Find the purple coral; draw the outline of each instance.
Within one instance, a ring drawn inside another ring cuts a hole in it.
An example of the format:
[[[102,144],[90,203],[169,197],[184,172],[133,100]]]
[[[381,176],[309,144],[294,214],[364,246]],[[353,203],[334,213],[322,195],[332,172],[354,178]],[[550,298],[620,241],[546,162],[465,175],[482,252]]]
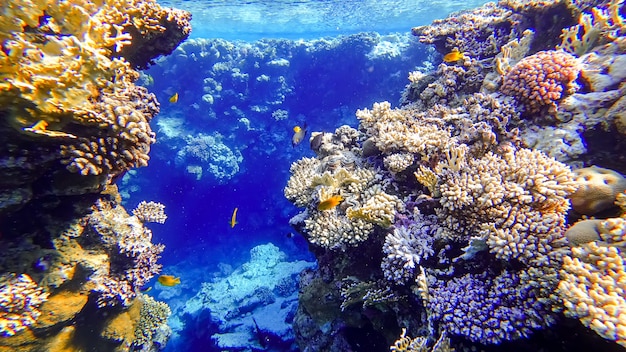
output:
[[[434,234],[436,230],[435,220],[437,219],[432,216],[428,217],[420,214],[415,221],[405,219],[401,219],[403,225],[395,228],[393,232],[388,234],[385,239],[383,250],[387,256],[383,258],[381,266],[386,278],[399,284],[404,284],[409,280],[414,279],[417,273],[416,269],[421,260],[426,259],[434,253],[432,246],[434,241]]]
[[[530,285],[525,285],[516,273],[506,271],[495,277],[490,277],[487,273],[477,274],[469,274],[449,280],[436,280],[435,284],[429,287],[430,300],[428,306],[433,315],[432,317],[441,324],[443,328],[451,334],[465,337],[472,341],[487,344],[494,344],[529,336],[533,329],[538,329],[553,324],[554,316],[549,306],[536,297],[536,293]]]

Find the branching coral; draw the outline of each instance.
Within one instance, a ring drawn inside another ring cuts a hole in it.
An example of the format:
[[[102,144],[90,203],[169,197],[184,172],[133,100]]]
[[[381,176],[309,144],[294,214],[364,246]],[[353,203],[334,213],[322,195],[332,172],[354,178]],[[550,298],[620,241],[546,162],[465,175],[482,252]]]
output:
[[[11,274],[0,276],[0,335],[5,337],[15,335],[35,323],[41,312],[36,308],[46,301],[48,294],[40,287],[26,274],[19,275]]]
[[[596,228],[598,240],[580,244],[572,248],[571,256],[565,256],[564,261],[559,291],[564,301],[567,315],[580,319],[583,324],[593,330],[604,338],[615,341],[621,345],[626,347],[626,301],[625,297],[626,287],[625,255],[623,249],[626,238],[626,218],[612,218],[600,222]]]
[[[411,222],[408,227],[402,226],[396,227],[393,231],[386,236],[382,251],[387,255],[383,259],[381,267],[387,280],[393,281],[399,284],[404,284],[413,279],[417,276],[419,264],[434,254],[433,248],[434,234],[436,231],[436,219],[432,216],[426,216],[418,214],[416,220]]]
[[[557,102],[576,91],[578,87],[575,83],[581,68],[580,64],[574,56],[563,51],[542,51],[522,59],[514,65],[504,78],[501,90],[504,93],[515,97],[531,114],[539,112],[547,108],[548,112],[556,114]]]
[[[131,35],[124,30],[135,28],[135,33],[150,36],[159,31],[157,36],[172,35],[177,41],[169,41],[170,52],[182,37],[170,32],[188,33],[188,14],[162,8],[152,0],[122,0],[94,3],[90,1],[48,2],[22,0],[1,5],[0,38],[3,44],[0,53],[0,101],[12,127],[23,133],[25,138],[45,138],[59,146],[61,159],[70,170],[84,175],[117,174],[134,167],[147,165],[149,147],[155,140],[148,123],[159,110],[155,97],[133,83],[139,75],[124,58],[114,58],[125,47],[128,54],[131,47],[145,55],[158,55],[154,50],[142,51],[141,46],[147,42],[138,43],[139,35]],[[161,27],[162,21],[177,22],[180,26]],[[40,121],[44,121],[47,127],[36,129],[30,128]]]
[[[89,229],[104,243],[108,250],[111,264],[107,267],[98,268],[91,278],[95,286],[93,290],[98,293],[97,299],[99,306],[114,306],[120,304],[127,307],[135,297],[138,290],[146,284],[152,277],[160,272],[161,265],[156,263],[164,247],[160,244],[152,244],[152,232],[143,226],[137,217],[131,217],[120,207],[113,207],[109,204],[99,201],[96,209],[88,218]]]
[[[164,302],[154,300],[153,298],[145,294],[141,294],[141,304],[140,319],[135,328],[135,340],[133,341],[133,345],[138,346],[142,346],[148,342],[151,342],[153,336],[160,327],[167,322],[167,320],[171,313],[170,307]]]
[[[484,234],[492,251],[502,259],[515,259],[525,262],[551,252],[552,245],[562,237],[565,213],[570,208],[567,198],[576,188],[572,174],[568,167],[538,151],[525,149],[510,150],[501,156],[489,152],[484,158],[467,160],[467,167],[460,171],[443,173],[440,189],[442,209],[437,211],[443,225],[440,235],[453,238],[461,238],[478,232]]]
[[[147,202],[143,201],[138,204],[137,208],[133,210],[133,215],[137,217],[140,221],[144,222],[154,222],[162,224],[166,221],[167,217],[164,211],[165,206],[163,204],[155,202]]]

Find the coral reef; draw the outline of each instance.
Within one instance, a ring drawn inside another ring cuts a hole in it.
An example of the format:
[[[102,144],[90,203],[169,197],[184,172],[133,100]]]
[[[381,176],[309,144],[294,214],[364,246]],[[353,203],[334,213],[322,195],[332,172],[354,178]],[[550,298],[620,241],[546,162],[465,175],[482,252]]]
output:
[[[423,43],[433,44],[442,56],[455,49],[462,53],[460,60],[412,72],[398,108],[385,101],[355,112],[360,124],[350,138],[341,138],[342,133],[312,133],[311,145],[316,157],[293,162],[284,195],[302,210],[290,223],[307,238],[320,266],[306,274],[294,325],[301,350],[343,350],[360,345],[391,345],[391,350],[429,350],[443,335],[451,348],[491,350],[574,349],[579,344],[601,344],[608,349],[624,343],[622,275],[623,217],[615,217],[624,204],[623,177],[623,88],[626,77],[619,65],[624,54],[623,1],[615,0],[586,4],[558,1],[502,1],[459,13],[412,30]],[[368,204],[372,190],[381,190],[393,206],[383,212],[390,217],[356,216],[354,203]],[[343,200],[330,209],[319,210],[317,204],[338,195]],[[553,345],[555,335],[563,334],[566,347]],[[370,220],[368,227],[348,222],[356,218]],[[367,178],[357,177],[355,171],[367,170]],[[577,222],[583,214],[598,217]],[[587,326],[607,341],[590,335]]]
[[[140,75],[135,68],[144,67],[157,56],[169,54],[189,33],[190,13],[159,6],[154,0],[82,1],[50,1],[21,0],[0,3],[0,140],[0,242],[4,251],[0,262],[2,301],[2,351],[81,351],[97,347],[103,350],[130,351],[139,317],[132,313],[138,290],[161,269],[157,261],[164,246],[152,243],[151,231],[144,226],[143,221],[164,221],[163,209],[142,205],[132,217],[123,208],[114,181],[132,168],[147,165],[149,149],[156,140],[149,123],[159,110],[159,102],[147,89],[134,85]],[[155,338],[145,339],[146,350],[152,348]]]
[[[586,230],[592,233],[584,243],[574,241],[571,255],[564,258],[562,278],[559,287],[559,291],[564,300],[566,315],[578,318],[583,324],[596,332],[604,338],[615,341],[622,346],[626,346],[626,320],[624,313],[626,302],[624,295],[626,277],[623,248],[626,234],[626,218],[611,218],[597,222],[595,229]]]

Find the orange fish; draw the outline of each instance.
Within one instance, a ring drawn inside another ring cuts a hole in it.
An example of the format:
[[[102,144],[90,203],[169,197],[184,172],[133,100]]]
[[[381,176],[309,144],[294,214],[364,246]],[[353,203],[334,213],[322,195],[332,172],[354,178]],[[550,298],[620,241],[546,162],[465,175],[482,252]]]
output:
[[[233,212],[231,217],[230,224],[231,228],[234,228],[237,223],[236,218],[238,210],[238,208],[236,207]]]
[[[172,275],[160,275],[157,280],[160,284],[164,286],[172,287],[177,285],[181,283],[180,277],[176,277]]]
[[[456,48],[454,48],[451,52],[447,54],[443,57],[443,61],[447,63],[450,63],[458,61],[466,58],[467,57]]]
[[[318,204],[317,209],[321,211],[333,209],[335,207],[343,201],[343,198],[339,195],[335,195],[323,201]]]
[[[29,130],[36,131],[43,131],[47,129],[48,123],[44,120],[39,120],[39,121],[29,128]]]
[[[177,102],[179,98],[179,94],[177,93],[173,94],[169,99],[169,102],[172,103],[177,103]]]

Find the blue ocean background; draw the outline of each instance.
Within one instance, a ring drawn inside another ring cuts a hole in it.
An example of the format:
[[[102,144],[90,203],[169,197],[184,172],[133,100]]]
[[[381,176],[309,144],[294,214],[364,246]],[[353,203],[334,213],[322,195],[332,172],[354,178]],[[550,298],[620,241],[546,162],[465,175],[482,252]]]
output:
[[[181,277],[182,284],[174,287],[164,287],[155,283],[149,294],[168,303],[174,311],[169,324],[175,332],[165,351],[198,350],[258,350],[260,345],[244,347],[255,339],[251,320],[235,313],[240,307],[218,307],[233,310],[230,319],[248,325],[249,337],[233,324],[228,325],[209,303],[191,309],[195,298],[212,290],[207,286],[227,280],[239,270],[250,270],[251,249],[272,243],[277,249],[257,251],[280,261],[313,267],[315,260],[304,239],[290,227],[289,220],[298,210],[282,196],[291,163],[301,158],[315,156],[308,146],[308,137],[312,131],[332,132],[341,125],[357,126],[355,111],[379,101],[389,101],[396,107],[410,71],[432,69],[442,58],[410,34],[410,27],[427,24],[452,12],[482,5],[483,1],[223,1],[158,1],[163,5],[189,10],[193,16],[191,37],[169,56],[159,59],[143,73],[140,82],[156,95],[161,104],[161,112],[151,123],[157,134],[157,143],[152,146],[150,165],[127,173],[118,184],[126,207],[132,210],[142,199],[165,204],[168,218],[165,224],[152,226],[154,242],[166,244],[161,261],[164,265],[163,273]],[[265,321],[260,309],[271,305],[240,302],[263,329],[274,329],[284,339],[289,340],[289,315],[293,316],[297,302],[295,283],[292,290],[280,297],[279,307],[287,316],[281,328]],[[291,141],[295,125],[309,131],[303,143],[294,147]],[[260,287],[278,278],[260,276],[255,278]],[[230,221],[235,207],[238,211],[236,226],[231,227]],[[276,346],[274,350],[297,350],[292,345]],[[235,332],[220,343],[216,342],[216,336]],[[289,272],[288,278],[294,282],[298,275]],[[176,93],[179,101],[169,102]],[[263,290],[253,289],[257,297]]]

